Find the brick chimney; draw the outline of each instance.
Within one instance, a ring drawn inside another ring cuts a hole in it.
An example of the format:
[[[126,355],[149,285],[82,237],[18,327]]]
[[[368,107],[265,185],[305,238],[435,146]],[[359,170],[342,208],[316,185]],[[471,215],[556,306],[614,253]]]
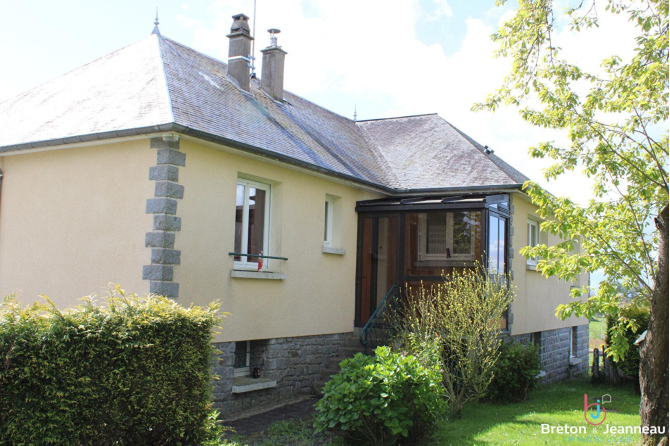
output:
[[[276,34],[281,32],[277,29],[268,29],[271,36],[271,42],[269,46],[261,51],[263,55],[262,64],[262,69],[261,88],[268,94],[277,101],[283,101],[284,61],[287,53],[278,46]]]
[[[231,32],[228,36],[229,42],[228,77],[236,82],[242,90],[249,91],[250,87],[250,68],[251,42],[253,39],[250,34],[250,30],[248,22],[249,17],[243,14],[238,14],[231,17],[235,20],[231,28]]]

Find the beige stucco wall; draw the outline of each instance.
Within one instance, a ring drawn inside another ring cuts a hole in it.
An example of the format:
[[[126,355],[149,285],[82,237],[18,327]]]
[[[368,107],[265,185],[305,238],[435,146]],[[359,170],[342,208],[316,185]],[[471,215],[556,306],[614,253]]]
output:
[[[355,201],[380,197],[360,188],[237,154],[182,137],[181,149],[186,155],[186,166],[181,168],[179,182],[185,187],[184,198],[179,202],[177,214],[182,218],[182,230],[177,233],[175,247],[181,250],[181,264],[175,268],[175,280],[180,286],[178,301],[185,304],[193,302],[202,306],[213,300],[220,300],[223,311],[231,313],[224,322],[218,341],[248,340],[345,332],[352,330],[354,315],[357,220]],[[285,274],[285,280],[270,280],[231,278],[234,257],[227,255],[234,249],[235,193],[238,175],[271,184],[271,230],[269,255],[287,257],[288,261],[270,260],[270,270]],[[324,203],[327,194],[340,197],[340,247],[346,250],[345,256],[322,253],[325,212]]]
[[[119,282],[124,288],[140,293],[148,292],[148,282],[142,280],[142,265],[149,264],[150,252],[144,245],[144,234],[152,229],[152,216],[145,214],[146,198],[153,196],[154,182],[148,180],[149,166],[156,164],[156,151],[149,148],[148,139],[120,143],[28,153],[18,153],[0,157],[0,168],[3,174],[0,202],[0,296],[16,291],[24,303],[37,300],[40,293],[48,294],[60,308],[77,304],[77,298],[93,293],[103,294],[109,282]]]
[[[511,262],[513,273],[513,283],[517,289],[517,295],[512,307],[513,318],[512,333],[514,335],[574,326],[588,323],[588,319],[571,317],[563,321],[554,316],[558,304],[567,303],[571,300],[570,293],[570,285],[580,287],[588,284],[588,274],[583,274],[578,281],[571,283],[561,281],[556,278],[545,278],[541,273],[527,268],[527,259],[520,254],[520,250],[527,245],[527,221],[531,219],[540,222],[541,218],[536,215],[536,208],[523,193],[513,194],[512,201],[514,208],[513,217],[514,233],[512,237],[512,245],[514,253]],[[561,241],[558,237],[542,232],[540,236],[540,242],[550,245],[555,245]]]
[[[216,340],[229,341],[351,332],[354,317],[357,226],[356,201],[377,198],[381,195],[354,185],[242,154],[226,148],[182,137],[181,149],[186,155],[186,166],[179,169],[179,183],[185,187],[184,198],[178,202],[177,214],[182,220],[182,230],[176,233],[175,249],[181,250],[181,264],[175,266],[174,281],[180,284],[179,303],[204,305],[216,299],[229,314]],[[149,283],[142,279],[142,266],[150,264],[151,249],[144,247],[145,234],[152,229],[152,215],[145,213],[146,200],[154,195],[154,182],[148,179],[149,168],[156,164],[156,151],[147,138],[133,141],[2,156],[0,161],[3,177],[0,199],[0,296],[17,290],[24,302],[34,301],[41,292],[47,294],[61,307],[76,304],[79,297],[93,293],[102,294],[110,281],[120,283],[127,291],[148,293]],[[526,268],[526,260],[519,252],[526,243],[526,220],[536,217],[534,206],[521,194],[513,195],[515,233],[512,238],[514,283],[518,291],[513,307],[512,335],[584,324],[587,320],[572,318],[562,322],[554,316],[557,305],[568,302],[570,285]],[[270,255],[288,257],[288,261],[270,260],[270,270],[284,274],[285,280],[232,278],[234,235],[236,181],[240,176],[272,184]],[[346,255],[323,254],[324,201],[327,195],[339,197],[335,239]],[[541,242],[558,243],[554,237],[542,234]],[[588,275],[582,275],[576,286],[588,284]]]

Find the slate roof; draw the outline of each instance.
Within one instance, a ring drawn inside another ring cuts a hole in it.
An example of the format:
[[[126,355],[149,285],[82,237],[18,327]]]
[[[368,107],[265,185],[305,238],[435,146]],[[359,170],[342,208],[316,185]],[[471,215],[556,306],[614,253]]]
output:
[[[251,92],[242,92],[226,76],[228,65],[160,35],[153,34],[148,37],[0,104],[0,151],[4,152],[76,142],[171,130],[224,144],[325,173],[376,186],[389,192],[405,192],[472,188],[515,188],[528,179],[496,156],[485,152],[483,147],[435,114],[409,117],[354,122],[289,92],[285,92],[283,103],[276,102],[262,91],[258,80],[252,80]]]

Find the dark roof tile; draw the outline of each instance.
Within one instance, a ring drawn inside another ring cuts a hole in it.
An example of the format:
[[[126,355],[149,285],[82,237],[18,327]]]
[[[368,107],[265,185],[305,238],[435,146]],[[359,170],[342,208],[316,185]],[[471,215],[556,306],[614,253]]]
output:
[[[282,102],[277,102],[262,91],[257,80],[251,81],[251,92],[243,92],[227,78],[227,64],[159,35],[151,35],[133,44],[7,101],[0,103],[0,151],[35,144],[49,145],[66,143],[76,136],[104,134],[110,137],[134,129],[152,129],[170,122],[216,140],[232,141],[260,152],[355,180],[394,190],[442,189],[481,186],[507,186],[523,182],[525,177],[495,155],[487,155],[480,145],[436,115],[430,115],[354,122],[287,91]]]

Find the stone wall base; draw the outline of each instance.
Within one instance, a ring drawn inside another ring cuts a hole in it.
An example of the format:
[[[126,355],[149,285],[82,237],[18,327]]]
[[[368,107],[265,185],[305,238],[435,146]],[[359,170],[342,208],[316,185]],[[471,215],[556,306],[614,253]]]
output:
[[[310,393],[314,381],[318,380],[330,357],[338,354],[339,348],[352,333],[333,334],[251,341],[250,369],[258,368],[260,372],[260,380],[276,380],[276,386],[269,388],[242,393],[232,393],[235,382],[235,342],[215,343],[214,346],[220,351],[213,371],[219,378],[214,381],[214,407],[219,410],[224,419],[241,411],[275,404],[298,395]]]
[[[552,383],[587,372],[589,363],[589,331],[588,324],[578,326],[512,336],[514,342],[539,344],[540,360],[545,373],[541,380],[542,383]]]

